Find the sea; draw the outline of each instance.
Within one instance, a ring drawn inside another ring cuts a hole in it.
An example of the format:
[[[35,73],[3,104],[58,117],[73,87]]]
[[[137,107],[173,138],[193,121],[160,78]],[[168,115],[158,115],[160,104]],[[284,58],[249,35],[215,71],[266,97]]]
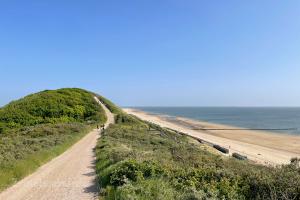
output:
[[[289,134],[300,135],[300,107],[295,108],[289,107],[134,107],[137,109],[154,114],[162,114],[167,115],[171,117],[183,117],[202,121],[233,126],[250,129],[263,129],[271,132],[275,132],[285,134]]]

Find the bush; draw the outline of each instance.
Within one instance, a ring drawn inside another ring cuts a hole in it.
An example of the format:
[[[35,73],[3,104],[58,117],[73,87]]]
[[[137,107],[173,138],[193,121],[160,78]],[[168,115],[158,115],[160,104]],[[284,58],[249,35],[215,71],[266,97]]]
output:
[[[298,165],[300,161],[300,158],[294,157],[295,158],[291,158],[291,164]]]
[[[136,124],[140,124],[140,121],[134,116],[128,115],[123,113],[121,114],[116,115],[116,122],[117,124],[124,123],[122,124],[127,123],[127,124],[130,123],[128,124],[132,123],[136,125]]]
[[[79,89],[60,89],[58,90],[49,90],[30,95],[19,100],[13,102],[0,109],[0,121],[2,122],[2,126],[10,128],[19,128],[25,126],[32,126],[38,124],[52,123],[69,122],[86,122],[91,121],[95,123],[99,121],[105,121],[106,117],[103,110],[93,98],[93,95],[87,91]]]
[[[95,94],[95,97],[96,95],[99,99],[111,112],[115,114],[122,114],[123,112],[122,110],[109,100],[102,96]]]
[[[222,199],[300,199],[300,169],[295,165],[280,166],[275,168],[256,165],[246,161],[241,162],[235,159],[213,154],[205,150],[206,146],[198,142],[191,142],[189,138],[173,131],[170,131],[151,123],[144,122],[123,113],[117,116],[117,124],[109,127],[99,141],[96,148],[97,162],[97,174],[99,178],[102,189],[101,195],[107,199]]]
[[[106,116],[102,108],[93,98],[93,94],[83,89],[69,89],[49,90],[30,95],[19,100],[13,102],[0,109],[0,191],[17,180],[19,180],[50,159],[56,156],[76,141],[90,130],[95,123],[105,123]]]
[[[4,125],[0,124],[0,135],[2,132],[3,134],[5,130]]]
[[[157,164],[155,162],[147,161],[140,163],[134,160],[128,160],[123,163],[112,173],[110,178],[110,182],[112,186],[121,186],[129,182],[145,179],[146,178],[158,176],[163,174],[164,170]]]
[[[178,199],[177,195],[179,195],[174,188],[172,188],[168,182],[166,180],[162,179],[148,179],[144,180],[139,180],[133,183],[129,183],[123,186],[118,188],[112,192],[110,192],[115,194],[110,196],[114,196],[114,199],[127,200],[171,200]]]

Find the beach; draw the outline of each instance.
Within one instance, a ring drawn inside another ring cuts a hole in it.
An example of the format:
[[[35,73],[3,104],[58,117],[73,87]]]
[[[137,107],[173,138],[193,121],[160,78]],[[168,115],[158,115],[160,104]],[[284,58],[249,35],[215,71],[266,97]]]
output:
[[[249,160],[259,164],[268,165],[277,165],[290,163],[290,159],[294,157],[300,157],[300,136],[285,134],[273,133],[255,130],[242,130],[244,128],[206,122],[202,121],[179,117],[172,117],[164,115],[156,115],[139,110],[126,108],[127,109],[122,109],[129,114],[135,115],[143,120],[157,124],[163,127],[169,128],[203,140],[210,143],[216,144],[229,149],[230,153],[238,153],[247,156]]]

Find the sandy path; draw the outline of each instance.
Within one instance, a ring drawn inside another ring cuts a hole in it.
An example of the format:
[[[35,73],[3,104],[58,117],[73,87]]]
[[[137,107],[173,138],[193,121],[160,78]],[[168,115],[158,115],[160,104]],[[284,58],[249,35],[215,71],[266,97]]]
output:
[[[88,134],[82,139],[61,155],[39,168],[36,172],[17,183],[0,194],[0,200],[78,200],[83,200],[98,199],[98,190],[96,182],[95,165],[95,155],[93,150],[96,145],[97,140],[99,136],[99,130],[94,130]],[[109,124],[114,123],[114,116],[96,97],[95,99],[104,109],[108,119],[105,125],[107,127]]]
[[[257,131],[248,131],[243,130],[235,131],[213,131],[191,130],[196,127],[209,128],[233,128],[228,126],[203,122],[184,118],[178,118],[175,120],[170,120],[164,116],[154,115],[134,109],[124,109],[125,112],[135,115],[144,120],[160,125],[160,126],[170,128],[204,140],[230,149],[230,154],[236,152],[247,156],[251,160],[258,163],[268,165],[286,164],[290,163],[290,159],[293,157],[300,157],[300,137],[287,135],[273,134]]]

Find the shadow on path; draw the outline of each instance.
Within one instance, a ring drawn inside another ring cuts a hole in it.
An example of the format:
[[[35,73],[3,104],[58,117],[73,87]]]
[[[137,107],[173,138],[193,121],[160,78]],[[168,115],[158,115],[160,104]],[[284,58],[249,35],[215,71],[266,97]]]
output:
[[[94,170],[93,171],[82,175],[85,175],[83,176],[94,177],[92,182],[89,186],[84,188],[84,193],[94,194],[93,195],[94,197],[98,197],[99,191],[99,185],[97,180],[96,171],[96,156],[95,156],[95,160],[92,161],[90,166],[88,167]],[[93,149],[94,155],[95,153],[95,152]]]

